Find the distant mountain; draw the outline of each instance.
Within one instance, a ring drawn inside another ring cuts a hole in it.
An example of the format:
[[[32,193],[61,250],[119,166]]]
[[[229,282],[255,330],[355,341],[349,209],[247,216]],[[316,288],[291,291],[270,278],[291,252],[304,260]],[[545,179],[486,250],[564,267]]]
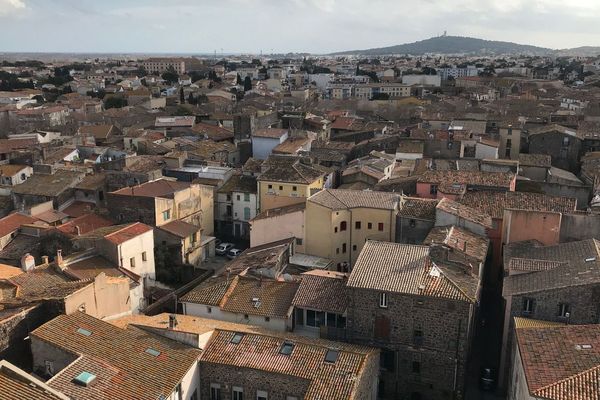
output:
[[[574,48],[557,50],[553,53],[558,56],[574,57],[578,56],[585,57],[594,57],[600,55],[600,46],[583,46]]]
[[[347,51],[332,53],[334,55],[348,55],[353,54],[369,56],[374,55],[405,54],[418,55],[422,55],[426,53],[451,54],[464,54],[479,55],[502,54],[521,54],[542,55],[551,54],[553,50],[545,48],[528,45],[523,45],[510,42],[484,40],[475,38],[455,36],[439,36],[424,40],[400,45],[362,50]]]

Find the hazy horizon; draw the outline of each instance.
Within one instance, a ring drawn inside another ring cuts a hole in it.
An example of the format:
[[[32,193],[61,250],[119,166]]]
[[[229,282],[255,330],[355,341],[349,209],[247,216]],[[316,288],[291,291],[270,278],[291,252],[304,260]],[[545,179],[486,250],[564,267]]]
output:
[[[0,52],[34,53],[153,54],[211,54],[216,50],[217,54],[302,53],[324,54],[332,52],[383,47],[413,42],[439,35],[445,31],[452,36],[465,36],[559,49],[587,46],[600,46],[600,30],[597,26],[600,1],[584,0],[569,5],[557,0],[457,0],[451,3],[443,0],[424,0],[417,5],[405,0],[204,0],[200,1],[184,0],[135,0],[129,1],[107,0],[100,2],[89,0],[0,0]]]

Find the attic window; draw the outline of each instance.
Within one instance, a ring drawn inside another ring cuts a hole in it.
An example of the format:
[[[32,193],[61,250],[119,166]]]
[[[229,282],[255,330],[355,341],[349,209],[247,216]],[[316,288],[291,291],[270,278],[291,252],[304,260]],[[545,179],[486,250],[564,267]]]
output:
[[[337,360],[339,356],[339,351],[335,349],[328,349],[328,350],[325,356],[325,362],[330,363],[335,363]]]
[[[92,332],[86,329],[82,328],[78,328],[77,331],[80,334],[86,336],[91,336],[92,334]]]
[[[90,385],[95,381],[96,377],[95,375],[89,372],[85,371],[83,371],[73,379],[73,382],[79,385],[86,387]]]
[[[284,342],[281,347],[280,350],[280,354],[286,355],[290,355],[292,352],[295,346],[293,343],[289,342]]]
[[[230,342],[230,343],[235,344],[239,344],[241,341],[244,335],[241,333],[237,333],[236,331],[233,336]]]
[[[160,355],[160,351],[156,350],[152,348],[148,348],[144,351],[147,353],[155,357],[158,357]]]

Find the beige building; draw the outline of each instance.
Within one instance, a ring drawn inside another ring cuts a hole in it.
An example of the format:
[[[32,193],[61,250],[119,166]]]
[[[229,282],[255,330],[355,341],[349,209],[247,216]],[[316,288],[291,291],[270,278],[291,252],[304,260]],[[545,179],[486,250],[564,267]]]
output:
[[[345,271],[351,269],[367,240],[374,240],[394,242],[395,238],[398,195],[392,193],[349,190],[325,189],[313,195],[307,200],[305,215],[305,253],[312,255],[332,259],[338,270]]]
[[[519,157],[521,138],[521,129],[513,127],[509,125],[510,126],[499,128],[500,138],[500,142],[498,151],[498,155],[500,158],[511,159],[518,159]]]
[[[182,74],[187,71],[186,67],[186,63],[184,59],[180,58],[151,58],[143,61],[141,66],[149,73],[161,73],[165,72],[171,68],[178,74]]]
[[[306,203],[302,203],[266,210],[250,221],[250,246],[254,247],[293,237],[295,238],[297,252],[304,253],[304,239],[305,213]]]
[[[272,155],[264,162],[262,167],[263,171],[257,179],[258,185],[259,207],[261,212],[269,209],[278,208],[294,204],[304,203],[313,191],[322,189],[325,183],[325,173],[319,169],[299,157],[289,156],[274,156]]]

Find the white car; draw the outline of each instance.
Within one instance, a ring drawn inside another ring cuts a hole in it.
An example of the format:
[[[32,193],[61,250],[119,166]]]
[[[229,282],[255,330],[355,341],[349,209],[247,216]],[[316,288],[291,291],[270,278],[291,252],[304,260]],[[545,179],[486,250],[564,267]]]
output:
[[[229,259],[233,259],[240,255],[242,252],[242,250],[236,248],[231,248],[227,254],[227,256]]]
[[[230,243],[220,243],[215,249],[215,253],[218,255],[226,255],[228,251],[234,247],[234,244]]]

